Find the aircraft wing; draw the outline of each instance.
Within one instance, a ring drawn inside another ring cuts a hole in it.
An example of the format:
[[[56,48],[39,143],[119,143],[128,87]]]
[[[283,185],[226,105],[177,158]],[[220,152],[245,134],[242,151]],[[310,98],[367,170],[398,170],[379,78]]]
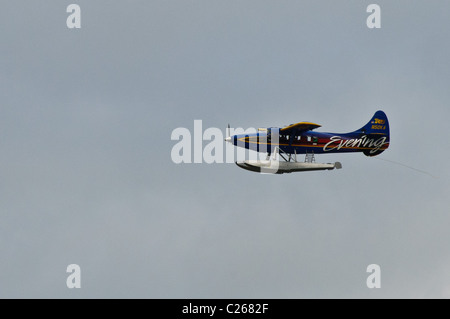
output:
[[[301,132],[304,131],[312,130],[316,128],[321,127],[321,125],[309,122],[298,122],[300,123],[292,124],[290,125],[280,129],[280,132],[287,133],[293,131]]]

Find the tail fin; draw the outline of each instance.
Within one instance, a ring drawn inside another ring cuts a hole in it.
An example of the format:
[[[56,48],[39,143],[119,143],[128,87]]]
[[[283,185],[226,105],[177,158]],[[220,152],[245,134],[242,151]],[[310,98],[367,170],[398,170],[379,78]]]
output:
[[[368,123],[360,129],[353,133],[359,133],[362,137],[362,135],[366,135],[368,139],[373,139],[374,141],[375,148],[368,149],[364,151],[364,154],[368,156],[373,156],[377,155],[381,153],[388,148],[390,140],[389,123],[386,114],[380,110],[376,112]],[[384,144],[381,147],[380,144]]]
[[[389,141],[389,123],[386,115],[383,111],[379,110],[374,115],[368,123],[360,129],[361,133],[369,135],[374,134],[381,134],[387,136]]]

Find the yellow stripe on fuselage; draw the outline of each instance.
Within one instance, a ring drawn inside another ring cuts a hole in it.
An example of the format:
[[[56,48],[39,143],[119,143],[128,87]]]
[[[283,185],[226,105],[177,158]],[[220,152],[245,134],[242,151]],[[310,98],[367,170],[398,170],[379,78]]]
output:
[[[307,147],[322,148],[327,144],[325,143],[320,145],[300,144],[294,144],[290,145],[288,144],[284,144],[260,143],[262,142],[251,140],[253,141],[248,140],[251,138],[247,137],[243,137],[238,139],[238,141],[255,144],[262,145],[267,145],[282,146],[301,147]],[[344,146],[340,148],[343,149],[353,149],[358,150],[371,149],[373,148],[365,147],[352,147]],[[380,148],[384,150],[384,145]]]

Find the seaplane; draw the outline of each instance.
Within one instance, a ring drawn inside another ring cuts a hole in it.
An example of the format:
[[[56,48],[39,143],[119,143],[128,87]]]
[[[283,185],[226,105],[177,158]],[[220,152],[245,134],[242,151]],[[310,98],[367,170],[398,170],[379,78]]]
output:
[[[280,174],[303,171],[311,171],[341,169],[341,162],[327,163],[316,163],[315,154],[361,152],[365,155],[370,157],[378,155],[387,149],[390,143],[388,118],[385,113],[379,109],[373,116],[368,123],[358,130],[348,133],[335,133],[312,131],[322,126],[311,122],[301,122],[280,128],[276,127],[261,128],[255,133],[247,133],[230,136],[230,128],[228,124],[228,133],[225,141],[231,143],[236,146],[255,151],[267,153],[266,160],[251,160],[237,161],[236,164],[240,167],[247,170],[262,173]],[[298,155],[305,154],[305,161],[298,161]]]

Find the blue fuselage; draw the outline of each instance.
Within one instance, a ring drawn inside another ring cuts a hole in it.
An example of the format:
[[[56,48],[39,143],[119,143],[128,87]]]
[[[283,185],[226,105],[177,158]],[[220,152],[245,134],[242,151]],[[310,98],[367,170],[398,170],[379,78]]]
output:
[[[389,147],[389,141],[388,136],[381,134],[366,134],[359,132],[339,134],[340,133],[333,133],[306,131],[296,135],[280,134],[279,129],[273,128],[265,132],[236,135],[231,137],[231,141],[234,145],[259,152],[263,152],[272,153],[277,146],[284,152],[289,154],[324,153],[351,152],[362,152],[369,156],[377,155]]]

